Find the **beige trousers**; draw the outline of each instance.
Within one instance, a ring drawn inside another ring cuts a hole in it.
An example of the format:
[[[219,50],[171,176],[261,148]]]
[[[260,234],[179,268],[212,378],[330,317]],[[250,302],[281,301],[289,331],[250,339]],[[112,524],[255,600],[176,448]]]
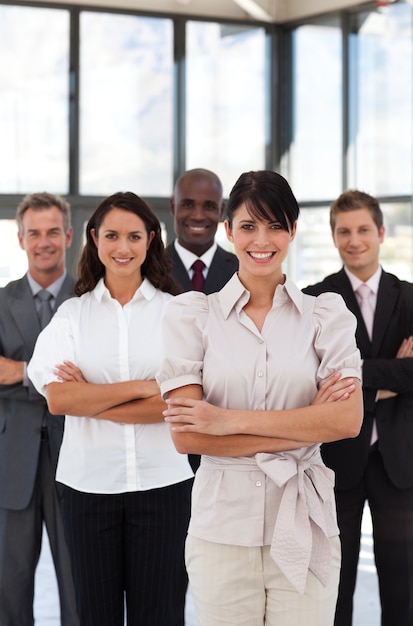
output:
[[[186,561],[198,626],[278,626],[333,626],[341,560],[340,541],[338,536],[331,538],[331,573],[326,587],[309,571],[304,596],[296,591],[282,573],[269,554],[270,547],[246,547],[214,543],[188,536],[186,544]]]

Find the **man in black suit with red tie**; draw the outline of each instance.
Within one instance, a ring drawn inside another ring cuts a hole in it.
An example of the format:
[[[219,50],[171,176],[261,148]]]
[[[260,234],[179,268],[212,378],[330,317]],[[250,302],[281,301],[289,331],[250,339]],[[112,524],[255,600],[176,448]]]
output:
[[[173,274],[183,292],[195,289],[209,294],[220,290],[238,269],[238,261],[236,256],[220,247],[215,242],[215,235],[225,207],[223,200],[223,193],[221,181],[213,172],[205,169],[192,169],[181,175],[176,182],[173,197],[170,203],[170,209],[174,219],[174,227],[176,238],[166,249],[174,265]]]
[[[384,237],[383,215],[377,200],[368,194],[354,190],[345,192],[331,205],[330,218],[333,239],[345,266],[338,273],[328,276],[321,282],[303,289],[305,293],[316,295],[329,291],[341,294],[358,321],[356,337],[363,361],[362,375],[364,403],[364,419],[359,437],[322,445],[322,455],[325,463],[335,471],[337,510],[342,546],[342,564],[335,626],[351,626],[364,503],[368,502],[372,517],[375,560],[378,574],[383,626],[413,626],[413,285],[382,270],[379,261],[379,249]]]

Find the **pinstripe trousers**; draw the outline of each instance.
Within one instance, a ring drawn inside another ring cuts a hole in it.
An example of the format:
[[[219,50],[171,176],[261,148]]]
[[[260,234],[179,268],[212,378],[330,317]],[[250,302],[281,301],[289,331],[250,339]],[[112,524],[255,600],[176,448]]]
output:
[[[81,626],[123,626],[125,609],[127,626],[184,626],[185,586],[180,581],[186,578],[184,559],[184,545],[189,520],[191,480],[153,490],[115,494],[94,494],[79,492],[65,486],[63,494],[63,518],[71,560]]]

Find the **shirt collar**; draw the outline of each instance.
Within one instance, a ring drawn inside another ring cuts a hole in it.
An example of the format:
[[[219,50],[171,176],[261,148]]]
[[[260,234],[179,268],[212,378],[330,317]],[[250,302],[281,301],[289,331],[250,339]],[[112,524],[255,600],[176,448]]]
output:
[[[156,289],[149,280],[145,277],[130,302],[134,301],[142,297],[148,301],[150,301],[154,297],[156,293]],[[109,291],[104,282],[104,278],[101,278],[93,290],[96,298],[100,303],[104,298],[109,299],[113,299]]]
[[[175,239],[174,244],[176,250],[178,254],[188,273],[191,268],[195,260],[201,259],[204,263],[207,269],[211,266],[212,260],[217,248],[217,244],[214,242],[212,246],[201,256],[199,257],[190,251],[185,248]]]
[[[379,266],[375,273],[365,282],[370,288],[373,293],[377,296],[379,285],[380,280],[382,272],[382,268],[383,267]],[[344,270],[349,278],[353,291],[356,292],[359,287],[363,282],[356,276],[351,272],[344,265]]]
[[[56,299],[62,286],[67,274],[67,270],[64,270],[63,274],[55,281],[48,286],[47,289],[52,295],[53,298]],[[27,272],[27,278],[30,288],[34,297],[39,293],[38,292],[44,289],[38,282],[33,279],[29,272]]]
[[[229,316],[233,308],[239,310],[243,308],[248,301],[250,296],[249,292],[240,281],[237,272],[232,277],[220,291],[218,295],[222,311],[225,318]],[[301,315],[303,311],[303,303],[305,296],[292,281],[287,278],[283,284],[277,286],[274,296],[273,303],[273,307],[280,306],[289,301],[292,302]]]

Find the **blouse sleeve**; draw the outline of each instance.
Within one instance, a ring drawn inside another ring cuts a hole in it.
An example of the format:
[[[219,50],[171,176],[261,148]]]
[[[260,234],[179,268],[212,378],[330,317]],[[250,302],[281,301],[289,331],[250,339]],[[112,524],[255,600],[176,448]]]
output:
[[[28,365],[28,376],[39,393],[45,396],[45,389],[46,385],[52,382],[61,382],[54,372],[56,366],[66,360],[70,361],[75,363],[74,346],[70,320],[64,303],[57,311],[48,325],[42,330],[37,339],[32,357]]]
[[[162,330],[162,356],[160,369],[157,375],[157,380],[160,387],[162,397],[165,399],[170,391],[186,385],[195,384],[202,385],[202,374],[204,354],[204,343],[203,339],[208,311],[208,303],[207,296],[200,292],[189,292],[177,296],[168,304],[163,321]]]
[[[328,376],[337,371],[341,371],[342,377],[353,377],[361,379],[361,360],[355,337],[356,327],[356,318],[347,308],[341,295],[334,293],[323,293],[316,298],[314,308],[314,321],[316,328],[315,349],[320,360],[317,376],[318,385],[324,381]]]

